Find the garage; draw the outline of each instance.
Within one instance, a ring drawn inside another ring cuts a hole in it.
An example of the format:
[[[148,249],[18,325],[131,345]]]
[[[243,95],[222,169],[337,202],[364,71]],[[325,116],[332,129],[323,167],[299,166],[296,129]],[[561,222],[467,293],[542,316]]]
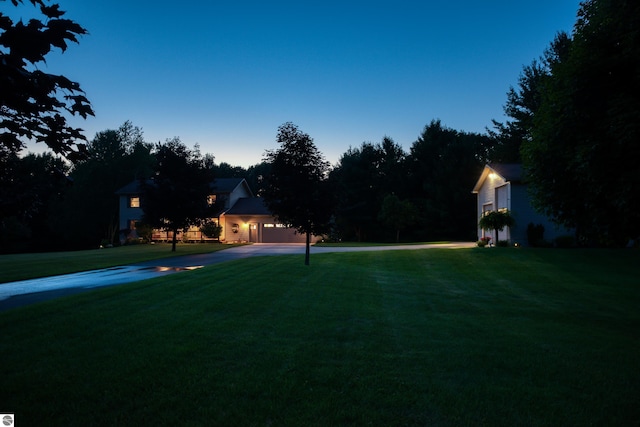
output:
[[[262,226],[262,243],[305,243],[307,237],[303,234],[297,233],[295,229],[285,227],[281,224],[271,223],[264,223]]]
[[[223,227],[221,239],[230,242],[273,243],[306,243],[306,235],[297,233],[295,229],[289,228],[278,222],[266,207],[262,198],[256,197],[249,198],[240,198],[234,203],[232,207],[225,212],[220,217],[220,223]]]

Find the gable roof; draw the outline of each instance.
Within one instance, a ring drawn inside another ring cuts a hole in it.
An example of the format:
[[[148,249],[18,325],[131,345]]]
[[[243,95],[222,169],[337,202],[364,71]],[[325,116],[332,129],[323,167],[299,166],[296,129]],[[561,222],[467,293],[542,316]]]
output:
[[[515,183],[521,183],[522,181],[523,170],[521,164],[501,164],[497,163],[493,164],[485,165],[483,172],[473,188],[472,193],[478,193],[484,182],[491,173],[494,173],[498,175],[505,181]]]
[[[490,164],[489,167],[493,169],[497,173],[501,176],[507,181],[514,182],[518,182],[522,181],[523,169],[521,164]]]
[[[221,194],[224,193],[231,193],[239,186],[245,186],[245,187],[249,194],[254,195],[244,178],[217,178],[210,185],[213,192]],[[135,180],[116,191],[115,194],[119,195],[136,194],[141,193],[140,180]],[[154,181],[150,180],[146,181],[150,183]]]
[[[232,192],[245,181],[246,182],[244,178],[217,178],[211,183],[211,187],[214,192],[219,193],[230,193]]]
[[[224,213],[227,215],[263,215],[272,216],[272,214],[266,206],[263,198],[259,197],[249,197],[247,198],[239,198],[233,206]]]
[[[141,188],[140,187],[140,180],[134,180],[121,188],[114,193],[117,195],[138,194],[142,192]],[[147,180],[148,184],[149,183],[153,182],[151,180]]]

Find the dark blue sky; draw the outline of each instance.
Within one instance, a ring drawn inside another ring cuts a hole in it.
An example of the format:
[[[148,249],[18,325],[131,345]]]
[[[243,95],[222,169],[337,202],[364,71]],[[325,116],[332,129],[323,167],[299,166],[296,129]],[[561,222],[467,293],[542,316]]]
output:
[[[571,31],[579,4],[579,0],[455,1],[242,1],[107,1],[59,0],[68,17],[83,25],[90,33],[62,55],[54,55],[43,68],[48,72],[63,74],[80,83],[94,106],[96,117],[77,123],[91,140],[97,131],[117,128],[127,119],[142,128],[148,141],[155,142],[178,136],[189,146],[199,143],[202,152],[214,154],[217,161],[246,167],[259,162],[265,150],[276,148],[275,138],[278,126],[291,120],[310,136],[332,164],[351,146],[356,147],[365,141],[378,142],[387,134],[407,150],[432,118],[456,130],[483,132],[493,118],[503,120],[502,110],[509,87],[516,84],[522,67],[541,55],[559,30]]]

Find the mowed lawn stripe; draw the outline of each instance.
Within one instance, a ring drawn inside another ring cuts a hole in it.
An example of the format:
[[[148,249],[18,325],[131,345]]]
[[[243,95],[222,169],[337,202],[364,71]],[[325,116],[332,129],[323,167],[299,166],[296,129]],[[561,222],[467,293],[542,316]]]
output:
[[[31,426],[53,419],[69,425],[159,424],[228,425],[634,425],[640,418],[635,396],[640,395],[639,351],[640,293],[635,269],[638,251],[548,251],[489,249],[395,251],[314,255],[306,268],[300,256],[263,257],[216,265],[163,278],[104,289],[0,314],[0,371],[4,379],[0,402]]]

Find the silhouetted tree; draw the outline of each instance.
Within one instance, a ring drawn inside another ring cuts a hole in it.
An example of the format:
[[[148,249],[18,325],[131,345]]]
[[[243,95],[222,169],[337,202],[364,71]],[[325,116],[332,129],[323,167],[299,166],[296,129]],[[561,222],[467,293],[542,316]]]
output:
[[[263,192],[263,196],[266,204],[279,222],[296,228],[298,232],[306,234],[305,265],[309,265],[310,243],[311,234],[320,235],[329,232],[330,221],[334,208],[334,193],[331,189],[327,177],[329,170],[329,164],[314,144],[312,138],[307,134],[299,130],[297,126],[290,122],[282,125],[278,128],[277,141],[281,145],[279,149],[265,152],[265,161],[271,164],[271,170],[266,180],[266,186]]]
[[[379,167],[382,157],[382,153],[378,146],[371,143],[364,143],[358,148],[349,148],[347,152],[342,155],[337,166],[330,172],[330,178],[336,187],[338,198],[338,204],[336,214],[336,224],[344,238],[351,239],[354,235],[358,242],[366,240],[372,236],[378,227],[376,214],[379,210],[383,195],[380,190]]]
[[[407,174],[405,161],[406,155],[401,146],[397,145],[390,137],[385,136],[380,144],[366,142],[357,148],[351,148],[341,156],[337,166],[330,172],[330,177],[336,188],[338,199],[338,206],[336,214],[336,223],[342,235],[346,238],[355,237],[359,241],[380,237],[380,220],[377,214],[381,208],[384,197],[390,193],[400,194],[406,191]]]
[[[409,161],[410,182],[414,205],[418,207],[420,214],[420,223],[423,229],[423,236],[430,239],[469,239],[476,234],[475,200],[470,191],[481,172],[484,164],[478,153],[482,153],[487,143],[488,136],[471,133],[460,132],[443,126],[439,120],[433,120],[424,130],[418,139],[411,145]]]
[[[400,231],[416,223],[418,217],[417,210],[413,204],[407,200],[402,201],[394,194],[389,194],[384,198],[381,210],[378,216],[380,220],[388,226],[394,229],[396,233],[396,243],[398,243],[400,239]]]
[[[264,161],[260,163],[249,167],[247,173],[246,180],[253,192],[257,196],[261,196],[266,186],[266,178],[269,174],[271,170],[271,164]]]
[[[68,190],[63,201],[54,204],[54,213],[50,219],[51,226],[60,230],[68,230],[60,237],[60,244],[69,249],[94,248],[102,243],[111,244],[118,244],[119,219],[119,208],[118,197],[115,193],[119,188],[136,179],[150,177],[152,172],[153,158],[151,153],[152,145],[144,142],[142,130],[127,121],[118,129],[98,132],[87,145],[89,158],[76,163],[71,173],[73,184]]]
[[[494,130],[489,131],[490,136],[495,139],[495,144],[490,151],[490,161],[497,163],[521,163],[521,146],[532,139],[532,135],[535,115],[540,108],[542,101],[542,95],[546,81],[550,77],[552,68],[567,57],[571,41],[570,37],[564,32],[560,32],[540,59],[534,61],[529,65],[524,67],[519,79],[517,88],[511,87],[507,93],[507,101],[504,107],[504,112],[508,119],[504,124],[493,119]]]
[[[218,165],[214,164],[213,169],[214,173],[217,178],[247,178],[247,170],[239,166],[232,166],[230,163],[223,162]]]
[[[581,241],[620,245],[640,236],[640,175],[637,171],[640,147],[640,33],[637,26],[640,21],[640,7],[637,2],[622,0],[589,0],[581,3],[567,59],[555,63],[551,68],[550,78],[545,82],[541,106],[534,120],[533,138],[523,146],[524,163],[535,206],[564,226],[575,228]]]
[[[69,42],[78,42],[77,36],[86,34],[86,30],[75,22],[62,18],[66,12],[61,11],[58,4],[46,5],[43,0],[28,0],[39,8],[44,20],[32,19],[26,24],[20,20],[16,22],[7,15],[0,13],[0,144],[15,153],[23,149],[26,139],[44,143],[56,153],[63,155],[73,162],[86,157],[85,145],[76,141],[86,139],[79,129],[68,126],[66,114],[79,115],[84,118],[94,114],[88,101],[78,83],[74,82],[63,76],[43,72],[38,66],[45,62],[45,58],[55,46],[65,52]],[[14,6],[21,4],[23,0],[11,0]]]
[[[54,156],[50,153],[36,154],[29,154],[23,157],[18,156],[5,147],[0,146],[0,252],[19,252],[51,249],[56,243],[55,232],[49,227],[48,220],[51,204],[63,198],[71,182],[67,176],[69,165],[61,159]]]
[[[212,217],[216,207],[209,204],[209,196],[211,192],[211,184],[214,179],[213,171],[207,164],[197,148],[190,150],[177,137],[156,146],[154,174],[151,180],[141,180],[142,193],[141,202],[144,213],[142,222],[151,226],[173,232],[172,251],[176,250],[177,235],[178,231],[185,231],[191,226],[203,225],[207,219]]]

